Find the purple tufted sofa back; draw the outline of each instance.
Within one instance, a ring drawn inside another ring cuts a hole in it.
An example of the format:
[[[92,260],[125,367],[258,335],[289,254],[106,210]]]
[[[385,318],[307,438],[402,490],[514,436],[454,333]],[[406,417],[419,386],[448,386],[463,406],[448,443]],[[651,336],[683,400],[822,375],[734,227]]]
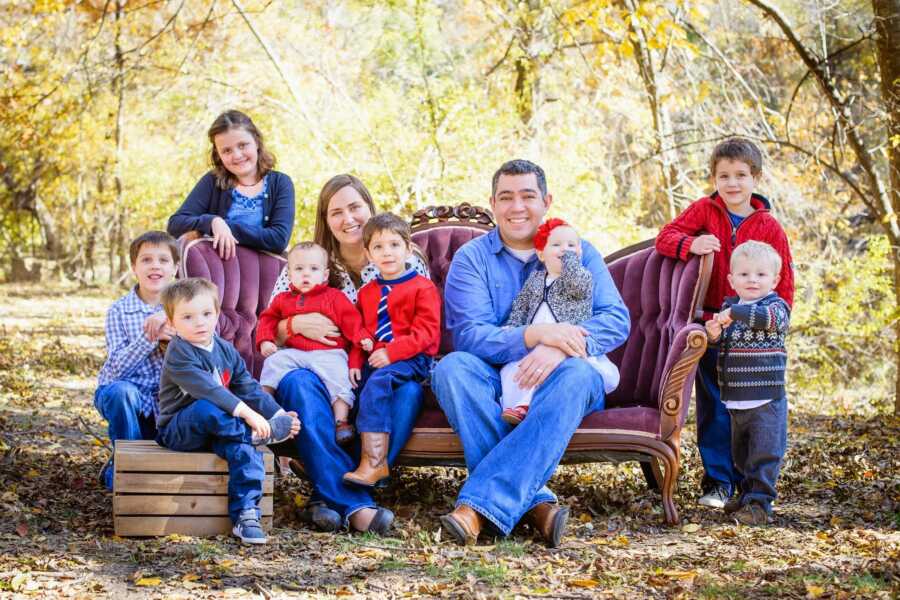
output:
[[[221,261],[208,238],[182,242],[182,262],[178,277],[203,277],[218,285],[221,303],[221,312],[218,324],[218,332],[221,337],[233,343],[253,375],[258,378],[261,370],[263,359],[255,349],[255,331],[258,315],[267,307],[270,295],[276,280],[286,261],[282,256],[237,246],[235,260]]]
[[[641,406],[658,409],[660,387],[663,375],[677,356],[669,356],[669,349],[674,337],[682,328],[693,320],[692,316],[699,291],[697,285],[701,261],[697,256],[686,262],[666,257],[657,253],[649,241],[638,246],[649,246],[630,253],[628,249],[612,254],[607,260],[611,275],[630,313],[632,331],[624,344],[608,356],[619,367],[621,379],[619,386],[606,400],[606,408]]]
[[[451,226],[438,226],[418,231],[412,234],[412,239],[423,251],[428,258],[428,264],[432,281],[436,284],[443,298],[443,289],[451,261],[454,254],[460,247],[469,241],[485,233],[484,229],[457,224]],[[438,353],[445,355],[452,351],[452,336],[446,329],[442,305],[441,334],[441,344]]]

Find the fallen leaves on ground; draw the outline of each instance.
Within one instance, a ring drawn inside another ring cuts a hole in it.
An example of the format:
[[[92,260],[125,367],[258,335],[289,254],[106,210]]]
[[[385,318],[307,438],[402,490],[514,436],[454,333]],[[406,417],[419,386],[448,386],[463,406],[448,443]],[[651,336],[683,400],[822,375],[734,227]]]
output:
[[[647,491],[637,464],[565,466],[549,484],[573,513],[561,548],[549,551],[524,524],[507,539],[482,538],[476,547],[463,548],[450,543],[437,518],[450,509],[466,473],[454,468],[396,469],[394,486],[377,497],[399,516],[391,538],[314,532],[296,516],[313,492],[308,483],[292,477],[276,481],[275,524],[268,546],[244,548],[229,537],[204,539],[178,535],[152,539],[119,538],[112,534],[111,495],[97,484],[98,471],[107,457],[105,425],[91,404],[96,372],[103,359],[103,315],[115,291],[68,289],[56,295],[37,288],[0,288],[0,537],[0,591],[32,597],[307,597],[361,597],[734,598],[891,598],[900,594],[900,421],[890,416],[829,415],[818,405],[798,399],[792,409],[790,447],[783,470],[775,523],[767,529],[736,526],[718,511],[695,506],[701,474],[691,424],[683,436],[683,467],[676,499],[683,519],[679,527],[663,526],[660,497]]]

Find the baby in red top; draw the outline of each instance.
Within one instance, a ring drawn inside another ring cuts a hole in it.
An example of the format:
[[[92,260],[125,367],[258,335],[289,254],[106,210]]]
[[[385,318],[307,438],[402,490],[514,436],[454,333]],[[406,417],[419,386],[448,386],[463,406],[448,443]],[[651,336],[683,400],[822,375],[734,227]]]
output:
[[[291,285],[289,291],[277,295],[266,310],[260,315],[257,332],[257,344],[265,360],[259,382],[269,393],[273,393],[284,376],[294,369],[305,368],[314,372],[326,387],[331,397],[336,426],[336,441],[340,444],[347,444],[353,439],[355,431],[347,419],[355,399],[353,390],[360,380],[363,356],[359,343],[371,348],[372,341],[359,339],[364,334],[361,315],[342,292],[327,285],[329,273],[327,252],[320,246],[312,242],[300,242],[291,249],[288,256],[288,269]],[[341,331],[341,337],[335,339],[337,345],[329,345],[292,331],[288,319],[288,337],[285,348],[279,349],[275,343],[278,322],[296,315],[318,313],[329,318]]]

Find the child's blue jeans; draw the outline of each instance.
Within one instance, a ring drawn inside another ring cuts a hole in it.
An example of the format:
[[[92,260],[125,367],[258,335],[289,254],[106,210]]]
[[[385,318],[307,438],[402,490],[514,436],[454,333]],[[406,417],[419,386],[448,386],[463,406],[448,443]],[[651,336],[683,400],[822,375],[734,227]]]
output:
[[[409,359],[398,361],[377,369],[372,370],[367,367],[367,372],[359,398],[359,404],[356,425],[359,432],[369,432],[392,433],[392,403],[408,398],[408,394],[397,395],[397,391],[409,382],[418,382],[428,377],[432,359],[424,354],[419,354]]]
[[[718,347],[710,345],[700,360],[696,378],[696,400],[697,444],[704,470],[701,486],[705,493],[716,486],[725,487],[730,496],[739,484],[740,476],[735,469],[731,449],[732,432],[729,412],[721,400],[718,383],[717,366]]]
[[[100,414],[108,423],[108,436],[114,448],[116,440],[153,440],[157,434],[155,418],[153,414],[147,415],[140,414],[141,401],[140,390],[132,383],[125,381],[118,381],[98,387],[94,396],[94,404]],[[111,490],[113,486],[113,476],[114,472],[111,461],[104,469],[102,475],[104,485]]]
[[[160,430],[156,440],[160,445],[173,450],[185,452],[211,450],[228,463],[229,471],[228,493],[229,497],[228,511],[232,521],[236,523],[240,513],[247,508],[257,509],[261,499],[265,474],[263,455],[251,443],[252,431],[243,419],[229,415],[220,408],[207,400],[200,399],[175,414]],[[281,408],[271,399],[265,406],[250,406],[268,420]]]
[[[771,512],[771,505],[776,497],[776,485],[787,444],[787,398],[783,397],[756,408],[744,410],[730,410],[732,437],[732,453],[737,471],[743,478],[738,485],[740,491],[742,505],[752,501],[761,504],[767,512]]]

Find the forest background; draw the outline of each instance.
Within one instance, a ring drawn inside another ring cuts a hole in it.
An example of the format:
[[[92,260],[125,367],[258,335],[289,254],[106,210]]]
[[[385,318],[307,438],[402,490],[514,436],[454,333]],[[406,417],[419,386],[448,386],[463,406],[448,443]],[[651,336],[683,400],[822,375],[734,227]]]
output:
[[[734,133],[756,140],[766,153],[765,173],[758,190],[768,196],[793,245],[798,290],[791,339],[793,392],[819,397],[824,411],[890,410],[897,389],[898,223],[900,120],[900,2],[893,0],[770,2],[766,0],[568,0],[324,1],[282,2],[251,0],[43,0],[5,3],[0,11],[0,271],[4,280],[128,284],[127,241],[148,228],[160,228],[208,166],[207,127],[220,111],[237,107],[253,117],[298,192],[294,240],[310,238],[318,189],[331,174],[350,171],[367,183],[381,208],[406,213],[429,204],[487,203],[491,171],[510,157],[527,157],[545,166],[555,200],[552,213],[572,221],[604,254],[651,236],[690,202],[710,191],[707,157],[715,142]]]
[[[900,340],[900,0],[305,0],[5,0],[0,3],[0,597],[313,597],[794,598],[895,598],[900,594]],[[122,539],[112,535],[111,496],[95,480],[110,451],[103,421],[90,402],[104,357],[103,314],[130,283],[127,242],[146,229],[160,229],[209,165],[206,131],[217,114],[232,107],[250,113],[297,190],[295,241],[311,237],[318,189],[333,174],[353,171],[372,189],[379,207],[407,215],[426,205],[488,202],[492,172],[508,158],[527,157],[544,166],[554,198],[551,214],[568,219],[605,254],[649,237],[692,201],[711,191],[707,160],[714,143],[736,133],[758,142],[767,162],[758,190],[768,197],[792,244],[797,289],[789,339],[790,444],[780,482],[775,524],[767,529],[742,527],[696,503],[702,473],[690,417],[682,438],[678,528],[663,526],[659,497],[648,492],[637,464],[562,466],[549,483],[572,512],[562,547],[548,551],[524,525],[506,539],[464,549],[446,541],[437,518],[451,509],[466,472],[448,468],[394,469],[394,485],[377,499],[399,517],[389,538],[318,533],[299,517],[312,490],[307,482],[284,476],[275,483],[276,524],[268,546],[250,552],[227,538]]]

